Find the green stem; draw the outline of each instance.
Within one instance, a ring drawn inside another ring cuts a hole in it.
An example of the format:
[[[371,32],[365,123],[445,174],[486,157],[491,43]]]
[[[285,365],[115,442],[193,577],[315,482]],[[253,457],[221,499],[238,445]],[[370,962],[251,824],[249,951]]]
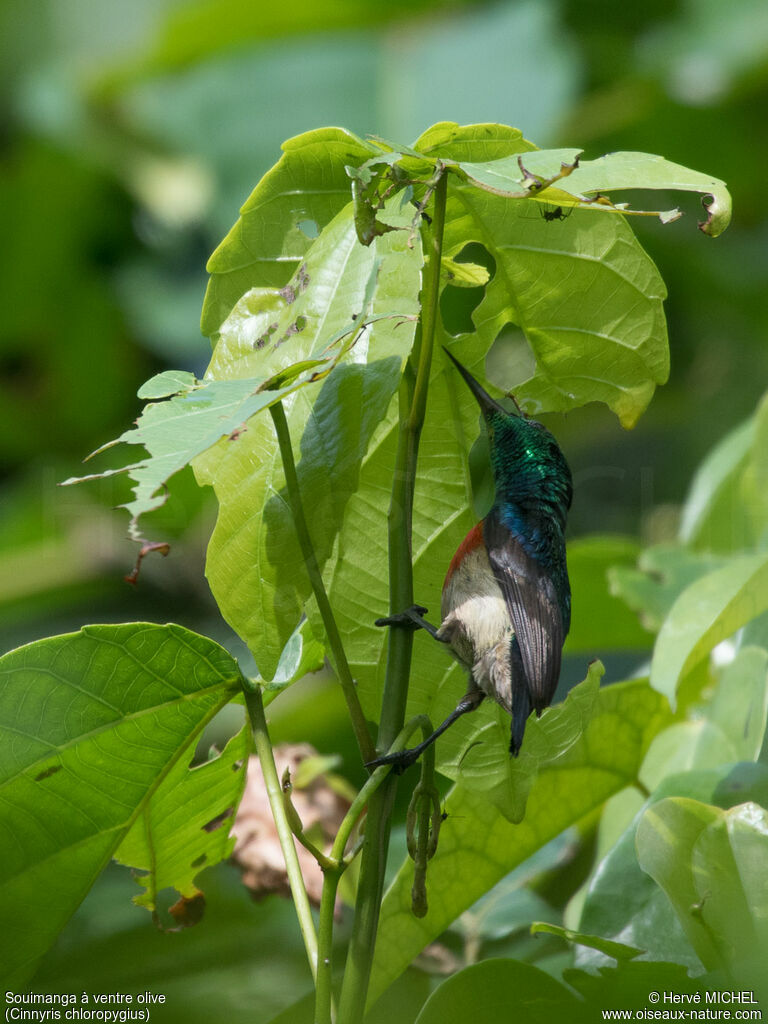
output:
[[[332,1017],[332,960],[333,916],[339,879],[353,858],[345,858],[344,852],[354,827],[372,796],[390,775],[390,767],[385,765],[376,769],[361,789],[350,806],[337,832],[329,858],[324,858],[323,868],[324,878],[318,928],[318,970],[316,982],[315,1024],[330,1024]],[[420,727],[425,737],[431,734],[431,724],[427,716],[421,715],[412,718],[401,731],[392,746],[392,752],[404,749],[412,733]]]
[[[317,979],[318,941],[311,912],[310,905],[299,863],[292,830],[288,820],[284,803],[282,787],[278,776],[268,731],[260,688],[245,688],[245,701],[251,724],[256,752],[259,758],[268,798],[285,863],[289,883],[313,978]]]
[[[400,390],[400,430],[388,524],[389,544],[390,614],[396,614],[413,604],[413,582],[411,528],[419,442],[424,418],[438,310],[442,248],[447,192],[447,174],[438,166],[433,215],[425,268],[417,363],[415,377],[408,371],[404,374]],[[370,799],[358,886],[354,924],[347,959],[339,1007],[339,1024],[359,1024],[364,1016],[382,897],[393,805],[397,778],[391,773]],[[377,745],[383,751],[390,748],[404,722],[409,679],[413,634],[410,629],[389,629],[387,664]]]
[[[318,924],[318,969],[316,981],[315,1008],[314,1024],[331,1024],[333,1016],[332,974],[333,970],[332,949],[335,903],[338,886],[343,869],[338,866],[324,870],[324,876]]]
[[[347,704],[363,762],[371,761],[376,755],[338,629],[329,601],[306,522],[296,470],[289,430],[282,402],[276,402],[270,409],[279,444],[293,520],[312,588],[325,628],[336,673],[341,685]]]

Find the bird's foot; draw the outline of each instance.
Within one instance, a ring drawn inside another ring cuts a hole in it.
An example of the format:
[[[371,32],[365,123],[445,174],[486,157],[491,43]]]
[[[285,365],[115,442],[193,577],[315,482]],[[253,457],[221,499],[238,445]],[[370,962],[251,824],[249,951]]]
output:
[[[371,761],[364,766],[372,770],[381,766],[391,766],[395,774],[399,775],[403,773],[416,762],[423,751],[421,746],[383,755]]]
[[[398,627],[414,629],[423,628],[423,621],[422,617],[429,612],[427,608],[418,605],[414,605],[402,612],[387,617],[376,619],[374,624],[378,627],[394,626]]]

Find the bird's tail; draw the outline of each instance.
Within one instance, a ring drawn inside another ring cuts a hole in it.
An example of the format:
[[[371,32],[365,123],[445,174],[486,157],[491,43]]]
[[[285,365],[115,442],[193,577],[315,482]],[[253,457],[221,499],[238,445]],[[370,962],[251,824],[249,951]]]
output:
[[[517,639],[513,637],[510,646],[512,694],[512,716],[510,746],[510,754],[516,757],[521,747],[528,717],[531,712],[531,702],[524,668]]]

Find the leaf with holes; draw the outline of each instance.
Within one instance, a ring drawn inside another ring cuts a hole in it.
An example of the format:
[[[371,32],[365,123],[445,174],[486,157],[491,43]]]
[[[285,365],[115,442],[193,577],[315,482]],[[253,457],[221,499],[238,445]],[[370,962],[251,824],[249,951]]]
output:
[[[577,204],[587,207],[596,213],[611,211],[632,215],[657,216],[666,224],[682,215],[677,209],[667,211],[632,209],[625,203],[615,205],[605,193],[626,190],[649,190],[692,191],[702,195],[706,216],[700,227],[706,233],[716,237],[727,228],[731,217],[731,199],[723,181],[671,162],[657,155],[635,152],[610,153],[595,160],[577,162],[580,150],[541,150],[522,157],[506,157],[481,163],[460,162],[457,166],[469,181],[494,194],[510,198],[534,198],[538,201],[572,208]]]
[[[352,133],[341,128],[324,128],[304,133],[283,143],[283,156],[259,183],[240,211],[239,219],[211,256],[207,266],[210,277],[202,314],[201,329],[204,335],[215,336],[239,299],[254,287],[279,288],[286,284],[307,254],[313,240],[301,229],[304,222],[311,222],[319,232],[350,202],[350,183],[344,167],[360,165],[377,152],[376,147],[364,142]]]
[[[423,258],[418,237],[408,245],[412,214],[389,205],[382,215],[401,228],[378,238],[369,246],[359,244],[350,203],[320,233],[290,283],[278,291],[254,287],[239,301],[222,327],[207,377],[234,387],[245,378],[264,374],[272,376],[312,356],[318,346],[355,326],[352,319],[365,310],[368,325],[346,358],[315,388],[298,390],[284,405],[297,463],[297,474],[314,547],[321,568],[331,554],[348,499],[358,488],[361,462],[386,412],[413,341]],[[209,583],[223,615],[249,646],[264,679],[272,677],[285,644],[298,623],[311,590],[284,491],[282,463],[272,422],[260,417],[233,444],[224,440],[194,462],[198,481],[214,486],[220,510],[208,551],[207,570]],[[299,316],[303,318],[303,330],[288,332]]]
[[[194,881],[201,871],[226,859],[234,846],[234,838],[230,836],[230,828],[244,788],[250,743],[248,726],[244,726],[227,744],[221,754],[195,767],[189,767],[197,744],[196,740],[186,749],[144,806],[114,855],[118,862],[146,873],[135,877],[145,891],[134,897],[134,903],[156,911],[158,893],[165,888],[175,888],[184,904],[194,900],[201,906],[204,897]]]
[[[514,357],[508,366],[504,384],[530,412],[568,410],[595,400],[607,403],[626,427],[632,426],[649,402],[656,386],[668,378],[669,358],[662,302],[666,293],[660,276],[622,217],[597,215],[594,211],[576,210],[566,220],[545,220],[532,199],[512,199],[491,193],[452,175],[449,186],[444,249],[446,256],[454,259],[470,241],[482,244],[496,263],[482,302],[473,313],[477,340],[487,347],[504,331],[518,331]],[[485,166],[507,161],[520,173],[517,157],[522,156],[523,163],[550,159],[519,135],[501,126],[442,126],[429,129],[414,146],[433,157],[469,165],[491,160]]]
[[[23,984],[165,778],[208,721],[239,691],[242,678],[235,660],[216,643],[176,625],[134,624],[87,626],[79,632],[38,641],[4,655],[0,663],[0,763],[3,810],[0,822],[0,897],[5,925],[0,932],[0,957],[7,985]]]
[[[170,396],[166,402],[149,402],[134,427],[100,448],[94,455],[119,443],[145,446],[148,457],[123,467],[64,481],[64,486],[127,472],[135,482],[134,498],[123,506],[132,514],[128,533],[136,540],[141,540],[138,518],[162,505],[167,498],[166,484],[170,477],[221,440],[237,441],[247,430],[250,418],[303,387],[324,379],[365,335],[371,325],[391,315],[367,315],[375,291],[380,263],[373,263],[359,313],[333,335],[319,339],[316,349],[297,362],[273,361],[270,374],[235,380],[196,380],[192,374],[171,370],[151,378],[139,391],[139,396],[158,398]],[[263,289],[249,297],[251,316],[245,329],[254,333],[253,347],[258,349],[268,344],[271,351],[276,350],[295,334],[308,330],[314,338],[319,333],[300,297],[308,281],[304,263],[293,282],[280,291]]]

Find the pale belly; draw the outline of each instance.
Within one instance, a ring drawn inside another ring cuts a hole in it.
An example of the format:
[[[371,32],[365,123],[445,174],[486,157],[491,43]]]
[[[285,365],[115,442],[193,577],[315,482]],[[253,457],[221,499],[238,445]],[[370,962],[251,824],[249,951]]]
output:
[[[469,671],[474,682],[484,693],[512,712],[512,701],[510,643],[514,633],[502,592],[492,572],[485,547],[481,544],[467,555],[445,584],[442,595],[441,613],[442,623],[437,635],[448,643],[457,659]]]

